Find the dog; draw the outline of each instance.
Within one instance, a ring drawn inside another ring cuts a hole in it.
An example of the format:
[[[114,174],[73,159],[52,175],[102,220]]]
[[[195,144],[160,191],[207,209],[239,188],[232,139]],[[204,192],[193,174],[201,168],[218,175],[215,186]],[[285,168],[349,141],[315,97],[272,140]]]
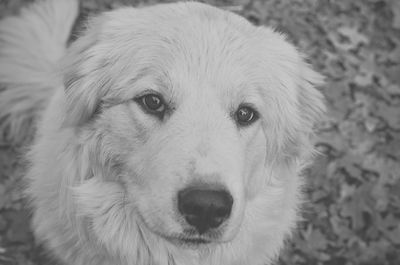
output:
[[[69,45],[71,30],[78,15],[79,3],[74,0],[39,0],[22,9],[18,15],[5,18],[0,23],[0,82],[5,88],[0,93],[0,117],[6,127],[10,141],[20,141],[33,121],[36,130],[32,146],[27,156],[29,164],[25,179],[27,184],[26,194],[30,201],[33,213],[32,226],[36,238],[60,263],[70,265],[244,265],[272,264],[297,222],[302,201],[303,169],[312,162],[314,155],[314,126],[323,116],[325,108],[323,96],[317,89],[324,79],[306,63],[305,57],[281,34],[267,27],[253,25],[239,15],[200,3],[192,2],[161,4],[142,8],[125,7],[95,16],[89,20],[80,37]]]

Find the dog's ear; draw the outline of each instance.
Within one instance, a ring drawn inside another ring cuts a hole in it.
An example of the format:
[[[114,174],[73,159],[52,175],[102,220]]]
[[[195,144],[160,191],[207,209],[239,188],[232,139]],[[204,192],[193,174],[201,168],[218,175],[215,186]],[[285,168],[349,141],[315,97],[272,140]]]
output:
[[[324,79],[322,75],[313,70],[310,65],[302,61],[298,87],[298,104],[297,108],[299,112],[300,121],[295,129],[297,135],[294,146],[295,157],[298,157],[301,161],[306,162],[313,153],[314,149],[312,140],[315,132],[315,127],[317,123],[321,121],[325,114],[326,108],[324,97],[318,88],[324,83]]]
[[[324,83],[324,77],[320,74],[314,71],[307,63],[303,63],[302,71],[301,71],[299,88],[298,101],[300,112],[300,116],[302,120],[303,125],[311,131],[314,127],[316,123],[320,121],[324,115],[326,109],[324,97],[318,88]]]
[[[263,128],[266,135],[267,143],[267,157],[273,160],[277,160],[290,163],[296,161],[301,161],[301,163],[307,163],[314,151],[313,142],[315,130],[315,125],[322,119],[325,112],[325,103],[324,98],[318,88],[322,85],[324,80],[322,76],[316,72],[299,56],[295,63],[286,64],[281,68],[281,72],[291,73],[289,75],[280,77],[280,82],[285,89],[280,89],[272,100],[273,94],[263,96],[269,99],[269,105],[273,105],[265,115],[267,118],[263,123]]]
[[[288,39],[285,35],[270,28],[258,27],[256,33],[257,44],[261,46],[256,50],[261,54],[260,59],[263,63],[262,73],[266,76],[264,88],[261,95],[265,102],[264,114],[263,127],[267,142],[267,157],[271,160],[288,161],[307,161],[314,149],[312,141],[316,123],[321,120],[325,112],[325,104],[324,97],[318,89],[324,82],[324,78],[319,74],[306,62],[305,57]]]
[[[78,126],[88,121],[96,112],[99,107],[100,100],[110,88],[110,78],[106,70],[107,66],[107,62],[99,50],[98,43],[99,33],[95,30],[101,27],[95,24],[101,23],[100,19],[98,18],[91,21],[90,29],[70,46],[62,64],[63,70],[63,77],[66,100],[66,111],[65,115],[64,126],[68,127],[73,126]]]

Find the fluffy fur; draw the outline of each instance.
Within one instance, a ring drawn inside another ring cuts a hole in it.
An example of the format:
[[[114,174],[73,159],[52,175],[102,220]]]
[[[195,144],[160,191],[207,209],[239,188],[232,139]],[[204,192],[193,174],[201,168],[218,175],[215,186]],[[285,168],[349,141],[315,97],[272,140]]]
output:
[[[31,198],[33,211],[33,227],[37,240],[41,242],[63,263],[73,265],[114,265],[118,264],[155,265],[260,265],[272,262],[296,222],[301,201],[302,168],[311,161],[313,126],[324,110],[322,96],[313,86],[321,84],[321,77],[305,63],[302,55],[279,33],[265,27],[255,27],[239,16],[210,6],[194,2],[159,5],[137,9],[128,7],[105,13],[91,19],[84,34],[66,50],[66,43],[78,11],[78,3],[74,1],[41,0],[22,10],[18,16],[6,18],[0,24],[0,82],[7,87],[0,92],[0,117],[8,127],[9,136],[21,139],[27,122],[36,118],[37,132],[29,156],[30,166],[26,176],[28,183],[27,195]],[[176,209],[176,193],[192,183],[221,184],[232,194],[234,201],[231,217],[216,233],[203,235],[209,244],[187,245],[178,240],[186,236],[187,225]],[[134,99],[149,90],[162,94],[169,106],[165,119],[161,120],[145,112]],[[234,118],[235,110],[243,103],[253,105],[260,118],[249,126],[239,126]]]

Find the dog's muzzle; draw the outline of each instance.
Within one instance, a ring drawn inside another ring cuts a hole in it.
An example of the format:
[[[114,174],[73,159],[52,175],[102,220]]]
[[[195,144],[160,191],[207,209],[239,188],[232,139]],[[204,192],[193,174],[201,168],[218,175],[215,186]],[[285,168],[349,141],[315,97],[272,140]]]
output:
[[[227,191],[220,189],[214,190],[201,188],[192,187],[181,190],[178,194],[178,209],[188,224],[196,229],[200,236],[211,229],[220,227],[223,222],[230,216],[233,202],[233,198]]]

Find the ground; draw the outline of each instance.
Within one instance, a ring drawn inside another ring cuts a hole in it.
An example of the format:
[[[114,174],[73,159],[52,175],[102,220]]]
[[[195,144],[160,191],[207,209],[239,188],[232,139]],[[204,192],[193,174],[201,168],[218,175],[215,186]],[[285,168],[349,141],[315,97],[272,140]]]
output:
[[[292,264],[367,265],[400,265],[400,0],[394,0],[303,0],[228,0],[224,1],[207,1],[211,4],[227,8],[244,16],[256,24],[272,26],[288,35],[310,59],[309,63],[326,76],[326,84],[321,88],[326,97],[329,107],[327,118],[319,125],[317,146],[321,153],[316,162],[308,171],[307,178],[308,182],[307,195],[309,199],[304,208],[304,220],[281,256],[277,264],[286,265]],[[29,226],[29,212],[22,196],[20,181],[24,168],[20,158],[25,149],[5,142],[0,142],[0,264],[11,265],[46,264],[43,252],[35,245]],[[161,1],[125,0],[82,0],[82,16],[127,4],[136,6],[156,3]],[[19,8],[32,0],[0,0],[0,17],[19,12]]]

